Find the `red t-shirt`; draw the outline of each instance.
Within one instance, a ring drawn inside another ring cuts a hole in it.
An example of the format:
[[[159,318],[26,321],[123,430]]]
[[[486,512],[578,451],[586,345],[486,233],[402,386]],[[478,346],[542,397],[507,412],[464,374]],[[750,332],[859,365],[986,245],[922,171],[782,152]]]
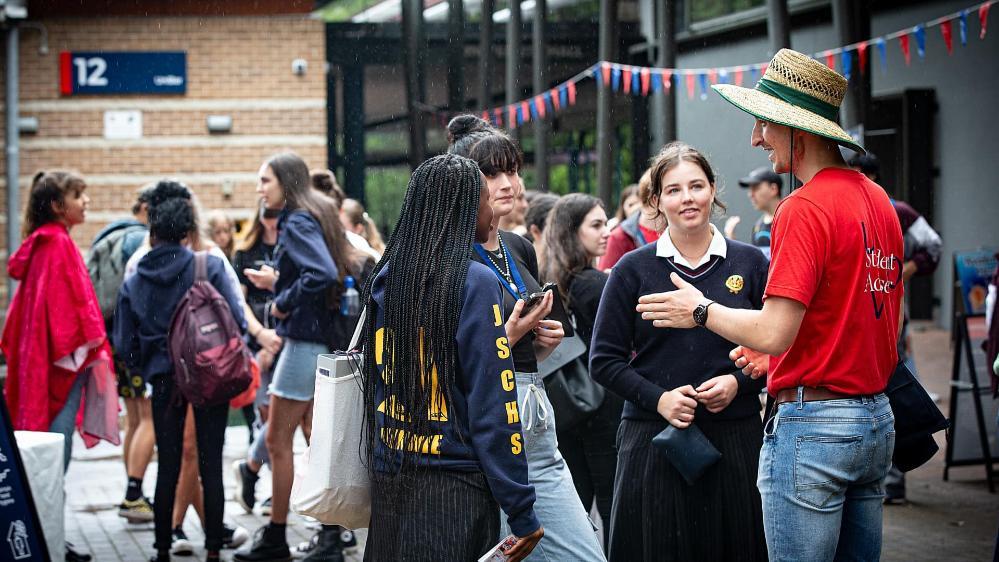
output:
[[[790,298],[805,304],[806,312],[795,340],[786,352],[771,359],[768,389],[773,395],[780,390],[799,386],[818,387],[849,395],[878,393],[884,390],[897,362],[896,343],[902,286],[903,240],[898,217],[885,191],[858,171],[828,167],[781,202],[774,217],[772,228],[772,258],[765,298],[774,296]]]

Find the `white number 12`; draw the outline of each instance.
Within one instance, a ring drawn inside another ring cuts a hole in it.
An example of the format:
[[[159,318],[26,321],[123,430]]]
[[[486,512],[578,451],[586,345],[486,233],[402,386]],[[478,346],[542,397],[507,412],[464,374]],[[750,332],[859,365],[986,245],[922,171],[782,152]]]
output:
[[[108,79],[104,76],[107,66],[106,60],[99,57],[93,57],[89,58],[77,57],[72,60],[77,69],[77,81],[80,86],[108,86]],[[90,71],[88,76],[88,67]]]

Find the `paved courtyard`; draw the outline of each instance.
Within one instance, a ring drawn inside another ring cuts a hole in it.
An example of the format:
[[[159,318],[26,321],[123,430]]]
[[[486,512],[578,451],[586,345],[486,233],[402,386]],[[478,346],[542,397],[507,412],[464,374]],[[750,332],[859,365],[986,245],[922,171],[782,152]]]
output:
[[[949,482],[942,481],[944,450],[943,436],[938,434],[941,450],[931,462],[908,475],[909,505],[885,507],[883,561],[990,561],[999,521],[999,496],[987,493],[983,467],[977,466],[952,469]],[[66,539],[90,549],[98,562],[146,560],[152,554],[153,524],[131,525],[117,516],[116,505],[121,501],[126,479],[119,448],[105,444],[86,451],[79,442],[67,476]],[[941,395],[941,406],[946,410],[949,385],[951,355],[947,331],[915,326],[914,343],[920,375],[930,391]],[[252,532],[267,521],[258,514],[247,514],[231,499],[234,483],[229,465],[245,453],[247,439],[245,427],[232,427],[228,429],[225,452],[226,519],[229,523],[241,525]],[[198,550],[189,560],[203,560],[203,534],[196,516],[191,509],[183,527]],[[303,519],[292,514],[288,531],[289,543],[293,545],[310,537],[312,530]],[[144,488],[152,496],[156,471],[155,459],[147,473]],[[270,484],[266,475],[258,485],[258,499],[267,498]],[[304,451],[304,442],[299,435],[295,448],[297,453]],[[353,552],[347,560],[360,560],[361,552]]]

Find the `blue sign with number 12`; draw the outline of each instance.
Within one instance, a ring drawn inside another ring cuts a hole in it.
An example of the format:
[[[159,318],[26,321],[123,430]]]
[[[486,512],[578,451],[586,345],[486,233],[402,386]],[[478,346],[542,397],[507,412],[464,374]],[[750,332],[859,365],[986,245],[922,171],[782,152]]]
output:
[[[62,52],[60,56],[60,90],[63,95],[92,94],[182,94],[186,92],[187,81],[186,70],[186,52]]]

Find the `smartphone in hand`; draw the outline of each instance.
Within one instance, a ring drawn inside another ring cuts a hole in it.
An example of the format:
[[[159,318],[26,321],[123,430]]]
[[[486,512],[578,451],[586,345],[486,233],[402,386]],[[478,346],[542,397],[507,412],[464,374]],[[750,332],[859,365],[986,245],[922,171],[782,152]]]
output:
[[[478,562],[505,562],[509,559],[506,553],[515,546],[518,540],[517,537],[511,534],[478,559]]]
[[[540,291],[530,294],[525,300],[525,304],[524,309],[525,311],[529,310],[540,303],[547,291],[554,291],[557,286],[555,283],[548,282],[542,287]]]

